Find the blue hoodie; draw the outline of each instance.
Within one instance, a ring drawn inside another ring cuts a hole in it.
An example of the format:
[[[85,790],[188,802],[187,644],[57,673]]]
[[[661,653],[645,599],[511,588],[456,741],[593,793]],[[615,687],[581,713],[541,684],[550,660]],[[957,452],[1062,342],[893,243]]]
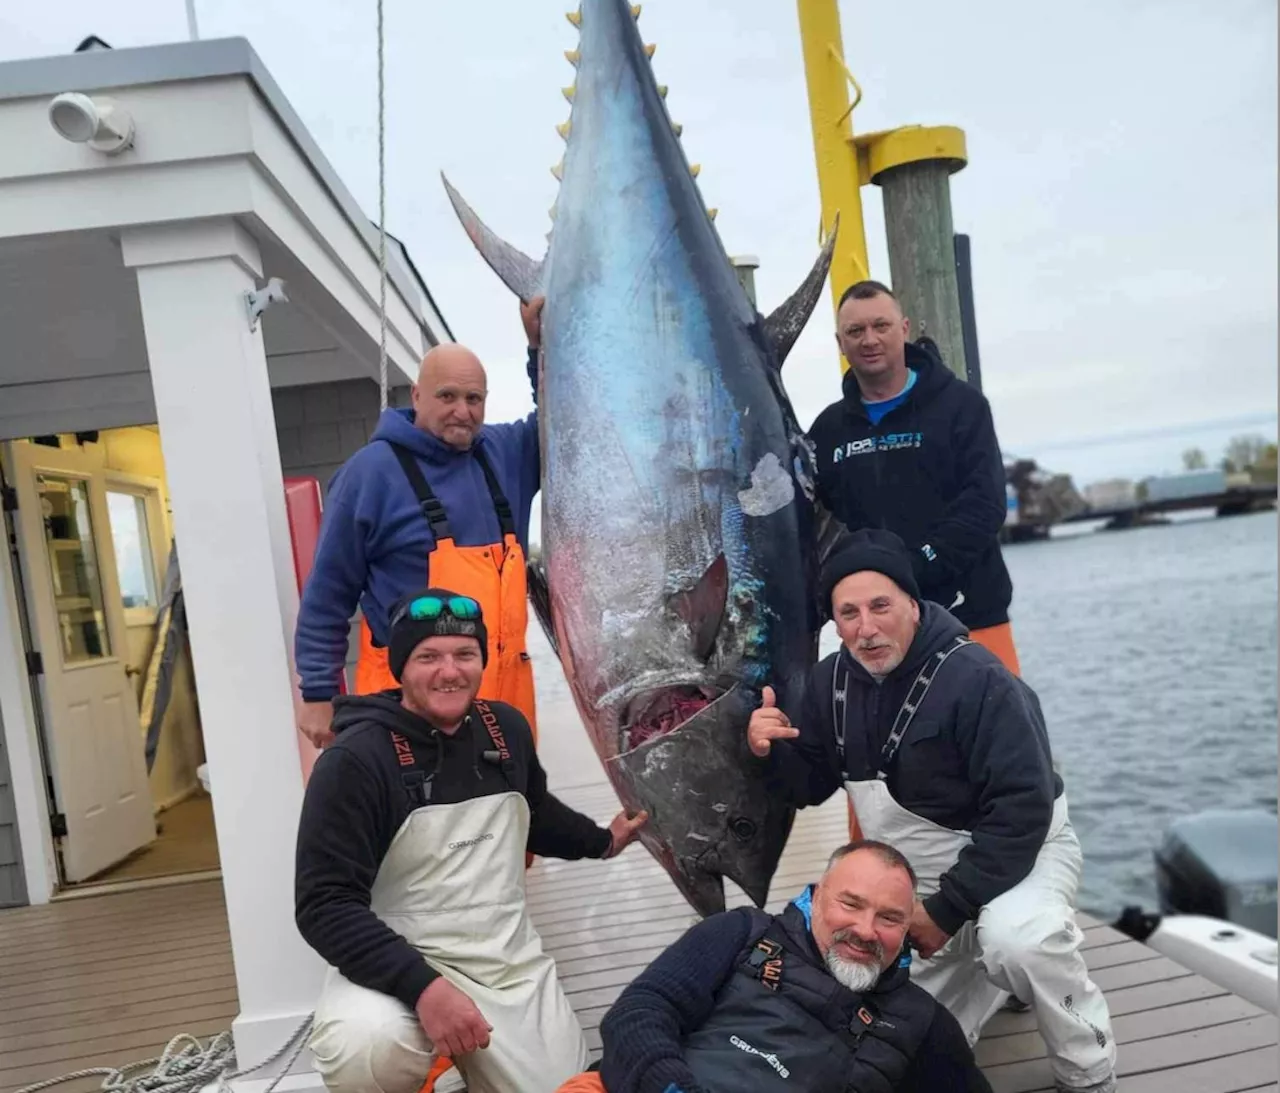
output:
[[[427,556],[435,544],[430,528],[391,446],[380,441],[391,440],[413,451],[432,489],[443,504],[457,546],[481,546],[501,542],[500,526],[483,473],[471,452],[459,452],[413,424],[413,410],[385,409],[368,445],[354,454],[335,474],[329,486],[313,567],[302,593],[295,637],[295,658],[304,701],[325,701],[339,694],[338,682],[348,655],[349,623],[358,603],[377,643],[386,644],[386,618],[390,607],[399,596],[428,584]],[[520,422],[483,426],[476,442],[484,452],[512,509],[518,539],[527,553],[530,512],[540,479],[540,454],[536,411]],[[536,354],[530,352],[530,377],[535,374]]]

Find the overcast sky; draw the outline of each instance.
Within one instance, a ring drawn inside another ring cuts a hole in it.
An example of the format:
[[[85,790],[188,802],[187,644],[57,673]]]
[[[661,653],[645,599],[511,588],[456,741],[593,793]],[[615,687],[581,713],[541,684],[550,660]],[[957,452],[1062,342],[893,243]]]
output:
[[[1177,469],[1181,450],[1197,443],[1214,459],[1235,432],[1275,435],[1277,388],[1277,17],[1275,0],[1083,0],[1050,6],[1017,0],[894,0],[877,4],[841,0],[846,58],[865,91],[853,121],[860,132],[913,123],[959,125],[966,132],[971,165],[952,180],[954,224],[972,237],[983,377],[1004,449],[1076,475],[1077,482]],[[475,348],[490,367],[490,420],[517,417],[531,406],[523,374],[523,341],[514,300],[483,263],[459,228],[438,179],[443,168],[495,231],[539,257],[556,184],[549,171],[563,147],[553,127],[568,115],[560,90],[573,76],[562,52],[577,44],[560,2],[495,0],[484,3],[387,0],[388,227],[405,240],[457,338]],[[641,23],[691,159],[704,165],[699,184],[730,252],[758,255],[757,296],[765,312],[791,292],[815,259],[819,201],[794,0],[646,0]],[[201,37],[247,36],[341,177],[372,217],[377,210],[374,0],[196,0]],[[83,36],[94,32],[117,48],[185,39],[184,0],[59,1],[0,7],[0,60],[69,52]],[[839,393],[830,303],[824,299],[786,366],[786,381],[804,424]],[[879,190],[863,190],[872,273],[888,280]]]

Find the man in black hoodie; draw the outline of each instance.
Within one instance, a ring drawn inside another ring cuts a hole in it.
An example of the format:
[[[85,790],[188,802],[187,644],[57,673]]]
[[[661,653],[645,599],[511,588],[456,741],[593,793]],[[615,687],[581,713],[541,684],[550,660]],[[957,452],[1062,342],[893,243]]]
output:
[[[774,791],[796,807],[818,804],[845,785],[864,837],[889,843],[904,854],[917,874],[920,894],[908,932],[922,960],[912,977],[953,1012],[972,1042],[1008,991],[1034,1010],[1060,1091],[1114,1091],[1115,1048],[1106,1002],[1078,950],[1083,939],[1073,909],[1082,863],[1081,848],[1068,817],[1062,781],[1054,771],[1046,726],[1036,695],[943,608],[922,598],[907,547],[890,531],[856,531],[823,570],[823,593],[831,606],[843,647],[813,668],[806,692],[789,714],[776,706],[771,687],[748,727],[748,745],[769,765]]]
[[[1005,471],[989,404],[979,391],[955,377],[925,342],[908,342],[910,326],[891,290],[877,281],[862,281],[845,290],[838,309],[837,342],[850,367],[843,380],[843,398],[820,413],[808,435],[816,449],[818,496],[847,529],[882,528],[895,532],[910,548],[914,575],[925,598],[947,607],[970,631],[974,640],[990,648],[1017,675],[1019,666],[1009,624],[1012,585],[997,539],[1007,515]]]
[[[330,965],[310,1042],[318,1073],[333,1093],[418,1093],[440,1056],[452,1058],[472,1093],[548,1093],[587,1064],[586,1040],[526,911],[524,853],[569,859],[614,857],[631,841],[647,816],[619,814],[606,830],[549,794],[527,721],[514,706],[476,701],[489,645],[479,602],[447,590],[430,588],[399,600],[390,612],[388,665],[402,689],[336,700],[333,727],[337,740],[319,756],[308,782],[300,820],[296,872],[296,921],[301,935]]]

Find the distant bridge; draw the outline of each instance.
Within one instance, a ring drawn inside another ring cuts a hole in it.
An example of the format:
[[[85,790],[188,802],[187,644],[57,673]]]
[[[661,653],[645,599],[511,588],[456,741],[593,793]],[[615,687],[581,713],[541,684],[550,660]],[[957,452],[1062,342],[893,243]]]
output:
[[[1093,521],[1106,521],[1107,529],[1123,529],[1138,526],[1166,513],[1212,508],[1218,516],[1239,515],[1274,507],[1277,500],[1277,486],[1272,484],[1233,487],[1215,493],[1137,502],[1133,504],[1102,508],[1087,508],[1071,516],[1055,521],[1026,520],[1005,525],[1000,534],[1001,542],[1014,543],[1043,540],[1048,537],[1052,526]]]
[[[1106,520],[1111,527],[1122,528],[1137,525],[1150,517],[1167,513],[1200,509],[1214,509],[1218,516],[1239,515],[1276,506],[1277,484],[1255,484],[1229,488],[1215,493],[1136,502],[1132,505],[1100,509],[1090,508],[1060,521],[1066,523]]]

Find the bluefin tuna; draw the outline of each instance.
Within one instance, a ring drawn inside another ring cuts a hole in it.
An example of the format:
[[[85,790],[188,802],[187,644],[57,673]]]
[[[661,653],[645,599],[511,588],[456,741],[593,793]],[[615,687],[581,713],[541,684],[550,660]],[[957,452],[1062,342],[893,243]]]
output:
[[[814,504],[814,460],[781,382],[780,367],[822,292],[834,243],[835,224],[804,284],[768,318],[760,316],[739,281],[703,201],[654,76],[635,10],[622,0],[587,0],[569,18],[580,30],[571,108],[552,229],[543,261],[535,261],[491,232],[445,178],[445,187],[467,233],[496,274],[524,301],[545,295],[538,387],[542,461],[542,568],[530,567],[531,596],[605,771],[624,807],[650,812],[640,839],[702,916],[724,909],[724,876],[762,907],[793,821],[793,812],[769,794],[762,765],[745,748],[746,725],[766,683],[790,694],[815,660],[821,614],[815,590],[817,565],[842,529]]]

